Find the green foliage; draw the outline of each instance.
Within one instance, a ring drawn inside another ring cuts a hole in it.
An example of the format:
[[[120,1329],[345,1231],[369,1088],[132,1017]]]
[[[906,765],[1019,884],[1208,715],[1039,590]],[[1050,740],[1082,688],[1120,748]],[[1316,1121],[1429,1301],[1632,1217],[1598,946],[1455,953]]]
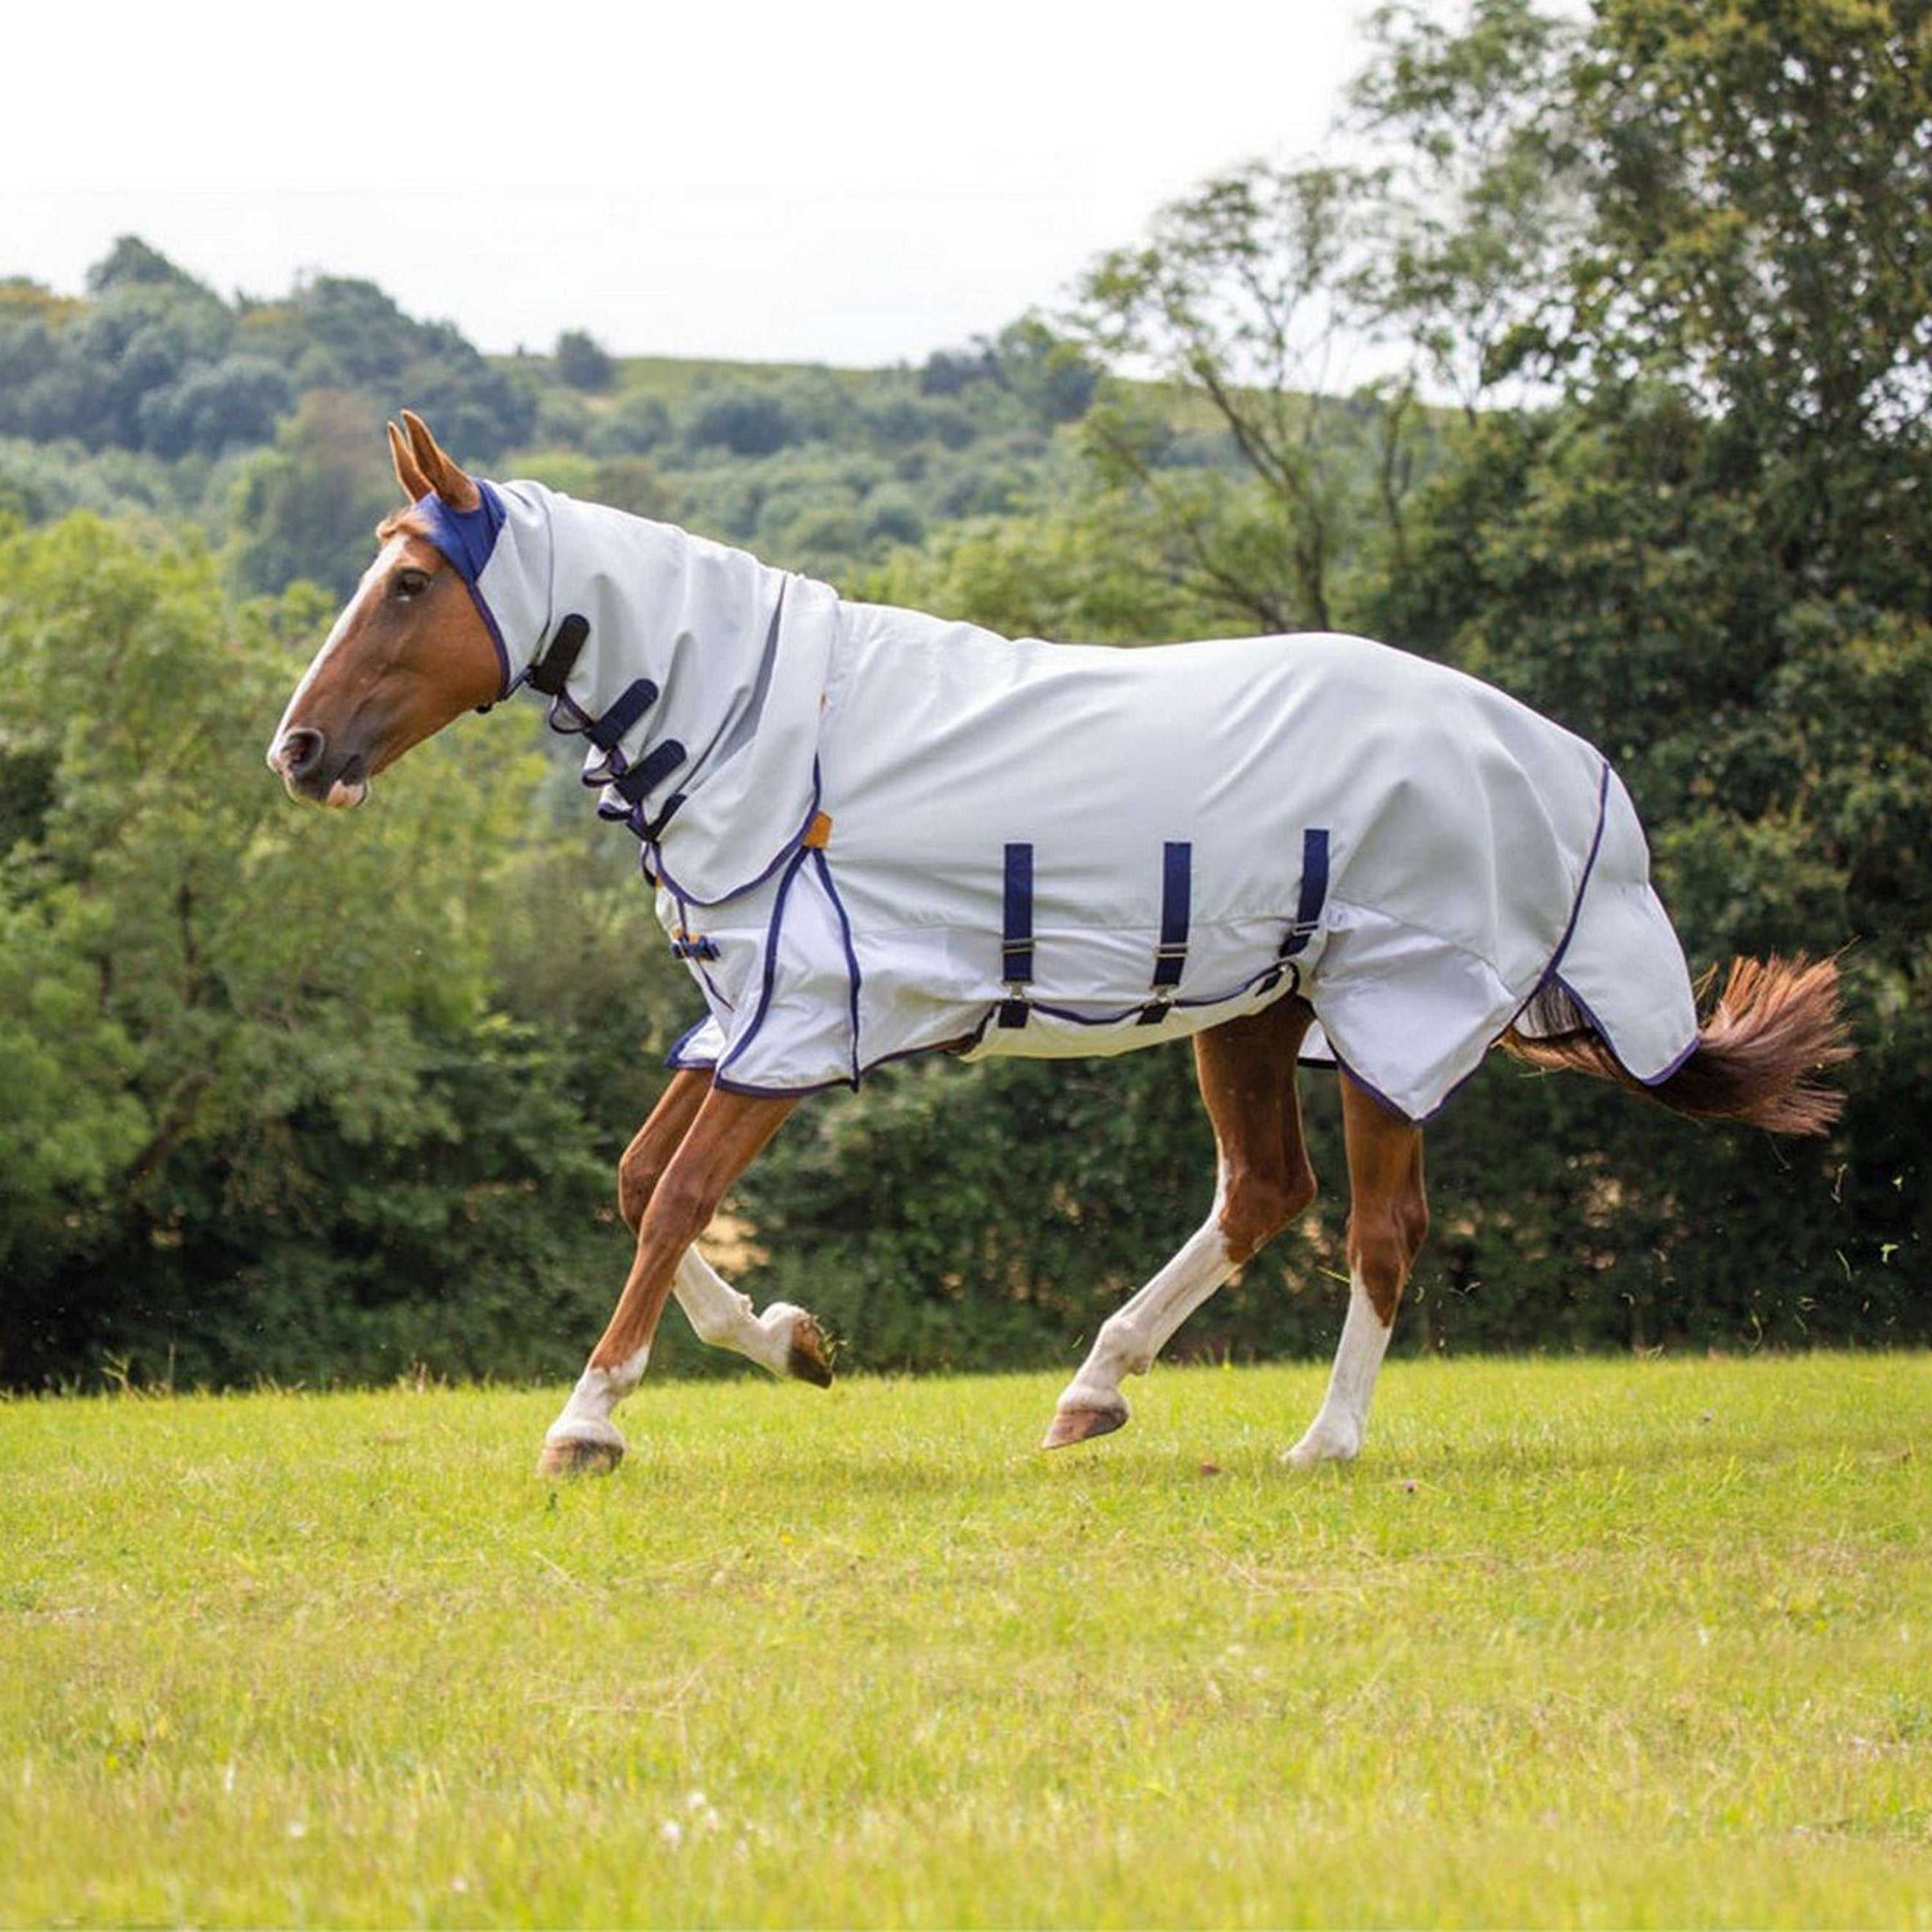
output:
[[[934,351],[920,372],[920,392],[928,397],[963,397],[981,385],[1005,392],[1047,426],[1079,420],[1096,392],[1101,370],[1076,341],[1058,334],[1040,316],[1029,314],[1007,326],[994,338],[980,338],[968,350]]]
[[[384,451],[381,414],[352,391],[316,390],[308,394],[297,416],[282,428],[274,448],[250,458],[235,479],[232,514],[238,532],[231,564],[238,585],[246,592],[269,595],[298,580],[318,584],[338,600],[346,600],[370,560],[374,530],[385,515],[399,506],[398,490]]]
[[[299,580],[346,594],[394,497],[380,425],[400,402],[423,407],[460,458],[698,529],[864,595],[1030,634],[1125,643],[1303,624],[1355,626],[1484,675],[1603,746],[1652,827],[1658,879],[1699,968],[1740,951],[1840,951],[1858,1049],[1843,1128],[1802,1148],[1688,1126],[1596,1086],[1488,1068],[1430,1134],[1438,1218],[1399,1348],[1637,1347],[1924,1338],[1932,973],[1932,480],[1925,11],[1922,0],[1607,0],[1584,20],[1517,0],[1473,0],[1457,14],[1386,8],[1351,104],[1360,165],[1250,165],[1205,182],[1094,266],[1060,323],[1034,316],[910,368],[866,372],[610,358],[585,334],[496,363],[363,281],[317,277],[276,302],[224,300],[128,237],[74,299],[0,280],[0,513],[42,526],[79,509],[125,520],[7,535],[0,580],[0,1376],[19,1382],[94,1372],[112,1350],[211,1379],[390,1374],[416,1357],[455,1368],[552,1372],[593,1332],[626,1245],[597,1174],[658,1090],[653,1056],[694,1008],[662,950],[625,841],[590,842],[568,752],[539,760],[502,718],[416,755],[352,824],[295,815],[259,769],[260,746],[324,613]],[[767,1257],[753,1286],[817,1306],[862,1361],[894,1366],[1060,1360],[1204,1211],[1210,1158],[1185,1054],[1077,1068],[907,1066],[800,1113],[734,1204]],[[1325,1081],[1305,1082],[1323,1198],[1186,1331],[1180,1348],[1236,1354],[1324,1348],[1334,1327],[1343,1169]],[[1345,329],[1407,349],[1408,370],[1342,396],[1328,358]]]
[[[1135,645],[1208,634],[1221,613],[1192,590],[1160,551],[1150,552],[1135,540],[1142,530],[1135,506],[1113,494],[1098,494],[1075,510],[1061,505],[1030,516],[979,516],[945,525],[918,548],[897,548],[884,566],[854,579],[855,590],[874,601],[907,605],[974,622],[1008,635]]]
[[[89,295],[99,298],[126,286],[166,286],[192,290],[196,287],[192,279],[159,252],[135,236],[124,235],[117,238],[106,256],[88,270],[86,283]]]
[[[590,449],[600,454],[644,454],[670,441],[675,434],[670,409],[662,395],[634,391],[620,398],[614,407],[593,417],[584,417],[578,432]]]
[[[1376,53],[1350,89],[1351,120],[1378,160],[1372,256],[1361,266],[1354,294],[1361,306],[1412,344],[1423,376],[1461,404],[1468,422],[1557,324],[1566,255],[1576,244],[1588,181],[1574,147],[1565,80],[1581,32],[1572,18],[1540,12],[1534,0],[1472,0],[1456,22],[1408,4],[1383,6],[1368,23]]]
[[[110,448],[93,452],[74,442],[44,442],[11,436],[0,438],[0,514],[32,524],[52,522],[79,508],[106,517],[176,520],[194,512],[209,476],[202,464],[190,460],[169,464],[153,455]]]
[[[1932,194],[1932,152],[1927,143],[1927,9],[1920,0],[1731,0],[1714,8],[1680,0],[1616,0],[1607,7],[1575,77],[1579,137],[1594,166],[1594,231],[1574,269],[1577,337],[1600,367],[1666,371],[1672,381],[1723,399],[1828,460],[1904,433],[1922,441],[1925,397],[1918,376],[1931,344],[1932,274],[1922,244],[1922,214]]]
[[[386,292],[368,281],[323,275],[301,286],[284,304],[256,308],[244,316],[244,334],[260,351],[286,358],[299,388],[354,388],[386,411],[404,398],[437,424],[440,433],[473,460],[484,461],[526,436],[533,413],[528,395],[506,374],[494,368],[449,323],[421,322],[406,316]]]
[[[764,390],[727,391],[710,395],[695,412],[686,432],[686,442],[694,450],[722,447],[737,457],[770,456],[798,439],[801,430],[781,398]]]
[[[1408,386],[1342,399],[1323,387],[1340,338],[1361,322],[1366,267],[1361,256],[1376,178],[1328,165],[1287,169],[1258,163],[1210,182],[1159,215],[1144,244],[1106,254],[1084,277],[1072,326],[1090,351],[1116,364],[1156,370],[1166,392],[1118,388],[1084,424],[1088,452],[1104,481],[1141,506],[1144,545],[1156,547],[1192,596],[1242,628],[1265,632],[1334,628],[1345,610],[1347,574],[1383,540],[1396,542],[1420,424]],[[1177,438],[1178,422],[1210,424],[1218,442]]]
[[[1149,1254],[1171,1251],[1198,1220],[1212,1192],[1212,1145],[1182,1056],[1148,1053],[1122,1060],[1049,1066],[1018,1061],[962,1070],[934,1057],[880,1071],[859,1095],[829,1096],[782,1134],[741,1185],[739,1200],[771,1251],[761,1279],[774,1294],[806,1299],[863,1367],[1012,1367],[1061,1358],[1132,1284]]]
[[[352,822],[295,812],[260,767],[261,750],[323,613],[313,597],[227,608],[210,556],[190,547],[148,550],[100,522],[79,518],[0,541],[0,826],[8,841],[0,870],[0,1072],[10,1097],[0,1202],[0,1380],[14,1384],[95,1372],[110,1358],[188,1380],[377,1378],[431,1356],[460,1370],[558,1372],[580,1346],[613,1264],[608,1162],[648,1090],[622,1072],[608,1006],[572,1008],[547,985],[602,950],[604,986],[614,982],[619,932],[633,983],[632,932],[581,901],[575,921],[552,920],[544,944],[578,947],[538,973],[527,908],[557,897],[528,886],[540,855],[519,855],[544,769],[516,733],[478,728],[384,779],[380,802]],[[649,997],[631,1004],[629,1024],[649,1032]],[[603,1088],[626,1096],[614,1129]]]
[[[135,237],[123,237],[88,275],[88,302],[64,303],[26,282],[10,282],[0,306],[0,434],[45,442],[73,438],[89,448],[148,451],[166,460],[256,447],[270,442],[304,394],[317,390],[358,388],[386,410],[400,397],[433,413],[445,434],[483,458],[526,436],[535,411],[526,394],[449,326],[414,321],[373,284],[319,277],[278,304],[226,302]]]
[[[1396,158],[1372,175],[1256,166],[1205,185],[1088,276],[1076,325],[1096,353],[1162,370],[1174,400],[1118,388],[1084,425],[1104,492],[1069,512],[946,536],[885,573],[884,586],[1014,628],[1112,637],[1160,634],[1161,581],[1184,628],[1216,608],[1274,628],[1332,613],[1490,677],[1604,747],[1654,829],[1658,880],[1699,965],[1741,952],[1840,951],[1858,1048],[1845,1127],[1827,1143],[1778,1149],[1754,1136],[1698,1131],[1603,1090],[1491,1067],[1432,1133],[1438,1231],[1416,1280],[1408,1346],[1626,1346],[1924,1336],[1927,1056],[1928,743],[1932,743],[1932,530],[1923,398],[1932,392],[1923,227],[1904,218],[1925,164],[1922,8],[1782,4],[1611,6],[1581,33],[1507,0],[1482,0],[1456,29],[1406,13],[1383,16],[1384,57],[1356,98]],[[1054,1299],[1108,1269],[1055,1240],[1052,1186],[1000,1125],[1016,1096],[984,1074],[950,1104],[948,1133],[916,1132],[901,1091],[872,1103],[972,1204],[998,1202],[1028,1232],[1030,1266],[980,1269],[1008,1331],[1066,1340],[1078,1321]],[[853,1189],[881,1148],[864,1138],[862,1098],[836,1142],[842,1196],[818,1146],[777,1150],[759,1218],[775,1255],[836,1250],[827,1306],[928,1225],[937,1188]],[[1460,429],[1344,410],[1304,385],[1306,358],[1351,304],[1411,332],[1423,371],[1462,388]],[[1190,1333],[1213,1335],[1232,1305],[1236,1346],[1306,1347],[1313,1338],[1291,1291],[1334,1253],[1332,1208],[1263,1257]],[[1128,1128],[1161,1119],[1141,1091],[1089,1122],[1042,1127],[1063,1165],[1089,1144],[1163,1189],[1202,1168],[1185,1136],[1130,1148]],[[1539,360],[1572,386],[1562,406],[1479,414],[1474,404],[1501,376]],[[1234,460],[1190,464],[1186,437],[1202,422],[1224,432]],[[952,361],[928,367],[928,387],[958,393],[972,372]],[[912,1292],[902,1305],[943,1337],[945,1318]],[[788,1288],[808,1299],[809,1264],[785,1261]],[[848,1196],[844,1239],[816,1217]],[[1381,262],[1364,260],[1363,236],[1393,238]],[[1250,1315],[1250,1287],[1266,1282],[1274,1306]],[[1861,310],[1834,341],[1831,307]],[[1137,1228],[1143,1270],[1162,1244]]]
[[[616,376],[616,364],[608,352],[585,331],[564,331],[558,336],[554,352],[554,360],[559,379],[572,388],[594,392],[609,388]]]
[[[88,298],[70,301],[21,279],[0,283],[0,509],[44,523],[80,507],[116,514],[136,508],[196,522],[224,544],[235,584],[246,592],[271,595],[304,578],[344,596],[365,562],[367,530],[394,502],[379,426],[402,404],[423,411],[460,459],[502,474],[526,473],[638,513],[670,518],[842,582],[957,518],[1013,512],[1039,502],[1071,468],[1070,448],[1054,432],[1081,417],[1098,377],[1085,357],[1036,318],[1022,319],[959,358],[969,371],[953,394],[938,394],[911,371],[842,372],[614,358],[583,330],[563,331],[551,356],[486,359],[451,326],[412,319],[372,283],[318,275],[277,301],[224,300],[130,236],[89,274]]]

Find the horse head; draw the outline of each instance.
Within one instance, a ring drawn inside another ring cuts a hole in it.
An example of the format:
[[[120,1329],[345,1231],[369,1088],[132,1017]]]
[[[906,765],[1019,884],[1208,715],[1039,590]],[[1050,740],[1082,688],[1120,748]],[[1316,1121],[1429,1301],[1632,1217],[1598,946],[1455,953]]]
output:
[[[272,741],[266,760],[294,797],[335,808],[359,805],[377,772],[467,710],[486,706],[500,695],[505,676],[498,648],[470,585],[430,537],[427,499],[460,516],[476,512],[483,502],[478,485],[440,448],[425,424],[407,410],[387,429],[393,466],[409,506],[387,518],[377,531],[380,551],[296,689]]]

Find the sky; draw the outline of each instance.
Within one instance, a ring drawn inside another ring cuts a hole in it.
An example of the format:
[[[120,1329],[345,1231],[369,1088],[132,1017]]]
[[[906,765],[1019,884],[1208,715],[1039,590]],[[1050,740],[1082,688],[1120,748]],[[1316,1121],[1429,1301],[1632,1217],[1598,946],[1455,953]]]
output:
[[[451,320],[486,352],[548,350],[561,330],[584,328],[612,352],[870,366],[912,362],[1058,302],[1100,250],[1137,240],[1156,209],[1215,172],[1253,158],[1293,161],[1321,152],[1347,80],[1364,60],[1369,0],[982,0],[961,6],[872,0],[634,0],[623,7],[537,0],[521,8],[379,5],[349,0],[296,10],[196,0],[129,15],[51,0],[9,23],[8,110],[0,118],[0,269],[75,293],[118,234],[134,232],[226,296],[278,296],[314,272],[373,278],[418,317]]]

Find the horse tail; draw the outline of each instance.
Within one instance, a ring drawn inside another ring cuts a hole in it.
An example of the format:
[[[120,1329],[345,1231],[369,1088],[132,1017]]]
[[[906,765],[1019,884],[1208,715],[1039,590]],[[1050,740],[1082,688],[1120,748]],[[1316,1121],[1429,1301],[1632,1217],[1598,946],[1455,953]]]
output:
[[[1822,1135],[1838,1120],[1845,1100],[1840,1090],[1817,1081],[1816,1075],[1852,1057],[1840,1010],[1837,963],[1772,958],[1734,959],[1721,994],[1700,1025],[1698,1040],[1684,1062],[1657,1085],[1646,1086],[1623,1070],[1600,1034],[1587,1030],[1542,1040],[1506,1032],[1502,1043],[1512,1054],[1539,1067],[1577,1071],[1611,1081],[1696,1120],[1736,1121],[1790,1135]]]

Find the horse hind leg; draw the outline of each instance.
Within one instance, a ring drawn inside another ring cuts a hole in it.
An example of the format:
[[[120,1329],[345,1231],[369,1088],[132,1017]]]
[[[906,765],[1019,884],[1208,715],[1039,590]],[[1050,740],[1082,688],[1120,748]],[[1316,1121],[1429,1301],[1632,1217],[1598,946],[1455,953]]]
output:
[[[1428,1228],[1420,1130],[1397,1118],[1344,1074],[1342,1077],[1344,1125],[1352,1193],[1347,1244],[1351,1280],[1349,1305],[1324,1401],[1312,1424],[1286,1456],[1296,1467],[1355,1457],[1364,1438],[1372,1396],[1409,1271]]]
[[[1131,1412],[1120,1384],[1127,1374],[1145,1373],[1180,1325],[1271,1237],[1304,1212],[1316,1191],[1305,1149],[1294,1083],[1297,1054],[1312,1016],[1305,1004],[1292,998],[1260,1014],[1231,1022],[1196,1036],[1197,1080],[1215,1131],[1219,1158],[1216,1192],[1208,1217],[1174,1256],[1102,1325],[1083,1366],[1059,1398],[1043,1446],[1053,1449],[1109,1433],[1125,1424]]]

